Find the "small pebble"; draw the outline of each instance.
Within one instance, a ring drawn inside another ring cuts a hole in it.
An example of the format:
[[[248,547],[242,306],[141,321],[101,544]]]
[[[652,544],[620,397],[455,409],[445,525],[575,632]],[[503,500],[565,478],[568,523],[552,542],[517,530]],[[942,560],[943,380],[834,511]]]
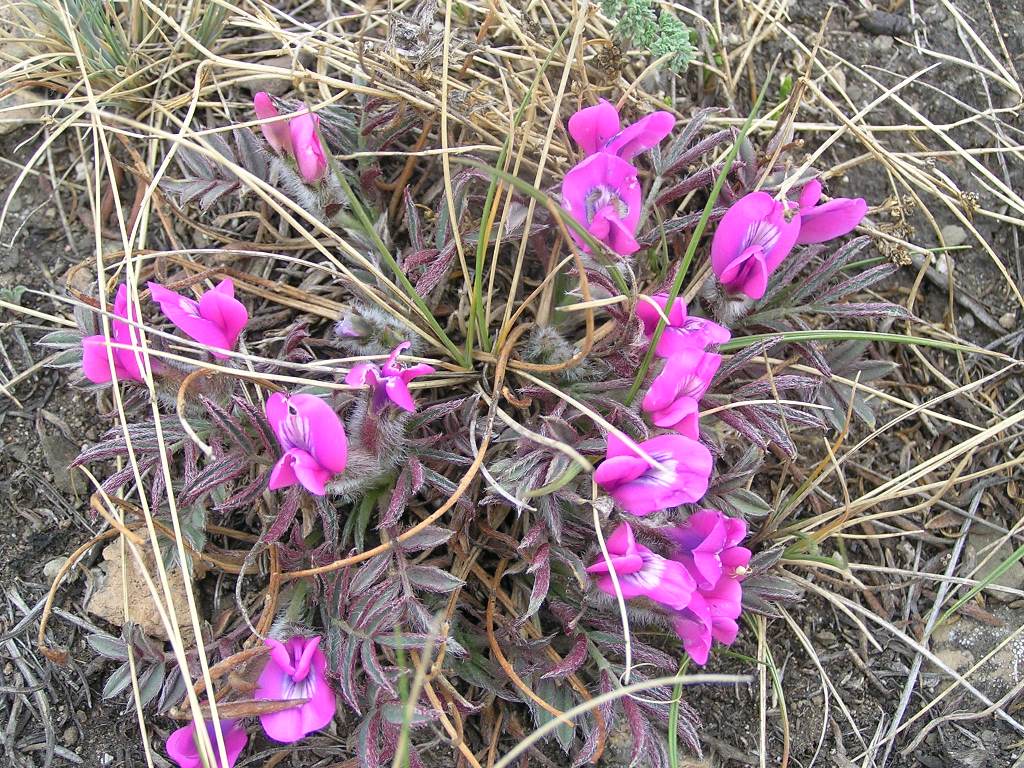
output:
[[[1006,330],[1013,330],[1016,325],[1016,316],[1014,312],[1007,312],[1001,316],[998,320],[999,325]]]
[[[57,575],[68,559],[65,557],[58,557],[50,560],[43,567],[43,573],[48,583],[52,584]]]
[[[73,726],[68,726],[65,730],[62,737],[62,742],[67,746],[74,746],[78,741],[79,736],[77,728]]]
[[[941,232],[942,237],[947,247],[955,247],[964,244],[967,240],[968,236],[966,231],[961,227],[953,224],[942,227]]]

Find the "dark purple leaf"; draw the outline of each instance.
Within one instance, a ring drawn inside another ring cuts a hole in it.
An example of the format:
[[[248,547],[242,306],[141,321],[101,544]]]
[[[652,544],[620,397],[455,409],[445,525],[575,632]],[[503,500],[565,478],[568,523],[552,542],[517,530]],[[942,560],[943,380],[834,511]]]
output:
[[[561,679],[573,674],[578,670],[587,656],[587,639],[586,635],[580,634],[577,638],[573,647],[567,655],[563,658],[561,662],[552,667],[549,671],[542,676],[542,679]]]

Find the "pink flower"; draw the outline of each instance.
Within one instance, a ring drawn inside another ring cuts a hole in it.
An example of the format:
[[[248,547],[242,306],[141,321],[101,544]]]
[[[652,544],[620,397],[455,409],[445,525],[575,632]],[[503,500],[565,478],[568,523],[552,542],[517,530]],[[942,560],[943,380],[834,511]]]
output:
[[[284,451],[283,455],[274,466],[270,476],[269,489],[279,489],[299,483],[310,492],[319,496],[325,495],[325,486],[329,479],[345,469],[347,457],[347,440],[344,428],[337,414],[324,400],[309,394],[286,395],[275,393],[268,398],[265,408],[266,417]]]
[[[694,513],[681,525],[671,530],[670,535],[679,548],[673,558],[682,563],[695,578],[699,587],[703,589],[711,588],[724,578],[735,578],[742,576],[751,557],[750,550],[739,545],[747,535],[746,521],[725,516],[719,510],[703,509]]]
[[[120,284],[114,301],[110,338],[113,343],[111,350],[113,361],[113,372],[108,361],[107,340],[103,334],[88,336],[82,339],[82,371],[86,378],[95,384],[104,384],[112,381],[114,373],[119,380],[144,381],[140,362],[141,350],[126,348],[135,346],[132,336],[138,341],[141,332],[138,328],[132,329],[125,320],[135,323],[139,322],[138,308],[129,304],[127,284]]]
[[[592,155],[570,170],[563,179],[562,194],[564,207],[592,236],[606,245],[613,251],[622,255],[632,254],[640,248],[634,237],[641,212],[641,191],[634,167],[619,157],[604,152]],[[590,250],[575,230],[570,230],[571,235],[585,252]]]
[[[704,349],[708,346],[724,343],[731,338],[730,332],[725,328],[707,319],[687,315],[687,308],[683,298],[677,298],[666,314],[668,322],[662,333],[655,351],[657,356],[667,358],[687,349],[694,348]],[[639,301],[636,306],[636,312],[644,327],[644,333],[648,338],[652,338],[660,319],[658,311],[646,301]],[[668,294],[658,294],[652,297],[664,312],[667,304]]]
[[[373,410],[378,412],[390,401],[407,412],[415,412],[415,404],[408,387],[408,383],[419,376],[432,373],[436,370],[428,364],[419,364],[409,367],[400,366],[397,362],[397,357],[402,351],[411,346],[411,342],[405,341],[393,349],[383,367],[368,362],[354,366],[346,376],[345,383],[354,386],[370,386],[372,390],[372,400]]]
[[[620,120],[617,108],[602,98],[597,105],[580,110],[571,117],[568,124],[569,133],[580,146],[586,156],[601,152],[618,156],[627,161],[636,155],[648,150],[660,143],[674,128],[675,118],[671,113],[663,111],[655,112],[620,130]]]
[[[249,316],[243,304],[234,298],[233,281],[227,277],[210,291],[206,291],[198,301],[181,295],[153,282],[148,283],[152,299],[159,304],[164,314],[181,330],[196,341],[213,348],[210,354],[219,359],[224,359],[228,356],[216,350],[229,350],[233,349],[242,330],[248,321]]]
[[[264,136],[274,150],[295,160],[300,174],[307,184],[314,184],[320,181],[325,175],[328,165],[318,133],[319,117],[304,108],[295,112],[289,117],[283,117],[277,121],[265,123],[260,126]],[[254,110],[258,118],[262,120],[281,116],[267,93],[257,92],[254,97]]]
[[[318,133],[319,118],[307,111],[301,111],[288,122],[295,159],[302,177],[309,185],[319,182],[325,175],[328,165]]]
[[[643,410],[651,414],[652,421],[657,426],[676,430],[682,434],[695,440],[699,437],[698,416],[698,403],[707,390],[722,361],[721,356],[704,352],[699,346],[679,350],[667,360],[661,372],[653,381],[642,403]]]
[[[193,722],[174,731],[168,738],[165,745],[168,756],[182,768],[204,768],[196,738],[196,724]],[[246,732],[233,720],[220,720],[220,727],[228,762],[225,766],[221,761],[216,736],[212,722],[206,721],[204,723],[213,751],[215,762],[215,768],[232,768],[247,743],[248,738]]]
[[[630,525],[624,522],[605,541],[623,598],[646,597],[671,609],[682,609],[688,604],[696,586],[693,578],[681,564],[663,557],[636,542]],[[609,571],[609,567],[602,554],[593,565],[587,568],[588,573],[600,574],[597,578],[599,589],[614,597],[616,593]]]
[[[333,720],[336,712],[336,698],[327,680],[325,656],[319,648],[320,636],[306,637],[294,637],[283,643],[270,637],[264,641],[270,649],[270,658],[259,676],[255,693],[255,699],[286,700],[307,699],[305,703],[292,708],[259,716],[267,737],[281,743],[290,743],[300,740],[309,733],[323,728]]]
[[[261,124],[260,128],[264,137],[276,152],[290,156],[294,154],[289,130],[287,117],[280,120]],[[280,114],[267,92],[256,92],[253,100],[254,110],[258,119],[263,120],[279,117]]]
[[[794,247],[801,228],[801,215],[764,192],[755,192],[744,196],[731,206],[720,222],[712,240],[711,251],[712,268],[725,288],[733,292],[743,293],[753,299],[763,298],[769,277]]]
[[[679,548],[672,558],[683,566],[696,581],[697,587],[689,605],[677,614],[675,626],[687,651],[697,664],[706,664],[713,639],[729,646],[734,640],[738,631],[737,619],[741,613],[742,589],[740,582],[744,576],[751,557],[750,549],[738,545],[747,535],[747,524],[741,519],[727,517],[717,510],[705,509],[692,514],[685,523],[669,532]]]
[[[702,443],[682,435],[662,435],[638,444],[658,464],[652,465],[636,451],[637,443],[626,443],[611,432],[608,437],[606,458],[595,471],[595,480],[626,511],[635,515],[644,515],[699,500],[706,493],[713,464],[711,454]]]
[[[799,198],[800,228],[796,243],[801,244],[821,243],[849,233],[860,223],[867,211],[867,204],[863,198],[836,198],[818,206],[823,186],[819,180],[815,179],[804,185]]]

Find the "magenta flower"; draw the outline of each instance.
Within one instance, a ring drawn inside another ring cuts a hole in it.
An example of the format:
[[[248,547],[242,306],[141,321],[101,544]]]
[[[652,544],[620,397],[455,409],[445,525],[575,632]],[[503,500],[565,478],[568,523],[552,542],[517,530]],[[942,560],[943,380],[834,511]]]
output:
[[[389,400],[402,409],[410,413],[415,412],[415,404],[407,383],[420,376],[432,373],[436,370],[428,364],[419,364],[409,367],[400,366],[397,362],[397,358],[400,353],[411,346],[411,342],[406,340],[393,349],[383,367],[370,363],[359,364],[353,367],[346,376],[345,383],[354,386],[370,386],[372,390],[372,407],[375,412],[379,412]]]
[[[867,204],[863,198],[836,198],[818,206],[823,186],[819,180],[815,179],[804,185],[799,198],[800,228],[796,244],[809,244],[820,243],[849,233],[860,223],[867,211]]]
[[[738,631],[737,619],[741,612],[742,590],[740,582],[745,575],[752,554],[748,548],[739,545],[748,532],[744,520],[727,517],[717,510],[705,509],[692,514],[685,523],[670,532],[678,547],[673,559],[683,565],[696,581],[697,587],[689,605],[677,614],[675,626],[687,651],[697,664],[706,664],[713,639],[729,646],[734,640]]]
[[[307,111],[301,111],[288,122],[295,159],[302,177],[309,185],[319,182],[325,175],[328,165],[318,133],[319,117]]]
[[[266,92],[257,92],[254,97],[254,111],[260,120],[281,117],[278,121],[265,123],[260,126],[264,136],[274,150],[295,160],[300,174],[307,184],[315,184],[324,178],[328,165],[318,133],[319,117],[303,107],[288,117],[282,117]]]
[[[769,276],[787,256],[797,241],[801,226],[801,215],[764,192],[755,192],[744,196],[732,205],[721,220],[713,237],[711,248],[712,268],[725,288],[733,292],[742,293],[753,299],[761,299],[765,292]]]
[[[308,394],[286,395],[275,393],[267,399],[265,407],[266,417],[285,453],[273,467],[269,482],[269,489],[279,489],[299,483],[310,492],[319,496],[325,495],[325,485],[332,477],[345,469],[347,458],[347,439],[343,425],[334,410],[321,398]]]
[[[133,331],[126,319],[138,324],[139,318],[138,308],[129,303],[127,284],[121,284],[117,291],[114,303],[110,337],[113,362],[113,372],[111,369],[107,351],[108,342],[105,336],[101,334],[84,337],[82,341],[82,372],[88,380],[97,384],[105,384],[111,382],[115,373],[118,380],[144,381],[140,362],[141,350],[126,348],[135,346],[132,337],[133,332],[137,340],[141,332],[137,328]]]
[[[743,575],[751,557],[750,550],[739,545],[747,535],[746,521],[725,516],[719,510],[704,509],[693,513],[682,525],[670,530],[670,537],[676,542],[678,549],[673,558],[682,563],[695,578],[699,587],[703,589],[711,588],[724,578],[734,579]]]
[[[623,597],[627,599],[645,597],[676,610],[686,608],[696,587],[694,579],[681,564],[663,557],[636,542],[630,525],[624,522],[605,541]],[[588,573],[601,574],[596,578],[599,589],[614,597],[616,593],[609,571],[609,567],[602,554],[593,565],[587,568]]]
[[[234,298],[233,282],[230,278],[226,278],[216,286],[203,294],[198,301],[181,295],[153,282],[148,283],[152,299],[159,304],[163,312],[173,324],[193,339],[212,348],[210,354],[219,359],[224,359],[228,356],[217,350],[229,350],[233,349],[242,330],[248,321],[249,315],[243,304]]]
[[[622,255],[630,255],[641,248],[634,237],[641,213],[641,191],[635,168],[626,161],[612,154],[598,153],[592,155],[570,170],[563,179],[562,194],[564,207],[592,236],[606,245],[613,251]],[[584,252],[589,252],[589,248],[575,230],[570,230],[571,235]]]
[[[708,319],[687,315],[687,308],[683,298],[677,298],[666,314],[668,322],[662,333],[655,351],[658,357],[668,358],[684,350],[693,348],[704,349],[709,346],[724,343],[731,338],[730,331]],[[636,312],[644,327],[644,333],[650,339],[653,335],[660,319],[659,312],[646,301],[639,301],[636,306]],[[665,311],[668,298],[667,294],[657,294],[651,298]]]
[[[611,432],[608,437],[606,458],[595,471],[595,480],[625,511],[635,515],[645,515],[699,500],[706,492],[714,462],[707,448],[696,440],[680,435],[662,435],[640,443],[625,442]],[[658,464],[652,465],[636,451],[637,445]]]
[[[674,128],[675,118],[671,113],[663,111],[655,112],[620,130],[620,120],[617,108],[602,98],[597,105],[580,110],[571,117],[568,124],[569,133],[580,146],[586,157],[599,152],[615,155],[627,161],[636,155],[648,150],[660,143]]]
[[[174,731],[167,739],[165,746],[168,755],[181,768],[204,768],[196,737],[196,726],[194,721]],[[220,720],[220,727],[228,762],[225,766],[221,760],[215,732],[212,722],[206,721],[204,723],[212,747],[215,761],[215,768],[232,768],[247,743],[248,738],[246,732],[233,720]]]
[[[306,637],[294,637],[283,643],[270,637],[264,641],[270,649],[270,658],[260,674],[255,693],[255,699],[286,700],[308,700],[296,707],[260,716],[261,725],[269,738],[282,743],[292,743],[328,725],[334,718],[336,711],[336,697],[327,680],[325,656],[319,648],[320,636]]]
[[[695,440],[699,437],[698,416],[698,403],[707,390],[722,361],[721,356],[704,352],[699,346],[680,350],[667,360],[661,372],[653,381],[642,403],[643,410],[651,414],[652,421],[657,426],[672,429]]]
[[[292,157],[293,151],[287,117],[278,120],[261,124],[260,129],[264,137],[275,151]],[[280,113],[267,93],[262,91],[255,94],[253,100],[254,110],[258,119],[265,120],[280,117]]]

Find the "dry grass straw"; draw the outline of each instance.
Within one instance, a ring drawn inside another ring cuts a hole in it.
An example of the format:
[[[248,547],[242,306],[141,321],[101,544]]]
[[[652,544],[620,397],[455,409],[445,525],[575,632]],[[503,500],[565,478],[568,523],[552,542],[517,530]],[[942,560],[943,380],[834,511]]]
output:
[[[232,275],[241,291],[270,305],[324,319],[335,319],[345,304],[320,292],[303,292],[266,278],[275,264],[347,286],[427,342],[435,353],[422,359],[449,373],[424,385],[436,388],[476,379],[476,364],[496,365],[490,392],[480,391],[490,417],[517,428],[499,403],[506,373],[550,390],[583,413],[587,408],[510,358],[529,307],[541,319],[552,310],[544,284],[520,296],[527,239],[523,237],[512,270],[499,263],[496,245],[489,263],[482,309],[496,346],[479,352],[475,363],[453,357],[406,291],[345,235],[324,225],[279,191],[236,166],[229,167],[258,199],[263,217],[276,213],[290,234],[284,243],[264,217],[256,242],[236,242],[227,221],[213,226],[173,207],[157,187],[181,147],[225,164],[206,138],[235,124],[255,125],[240,87],[265,78],[292,83],[314,111],[357,95],[382,97],[423,115],[426,131],[439,115],[441,147],[408,151],[408,170],[440,155],[444,200],[453,210],[452,157],[469,149],[489,163],[496,162],[505,136],[512,136],[505,168],[541,189],[567,167],[570,147],[559,116],[598,95],[621,93],[644,108],[663,101],[639,68],[578,90],[610,29],[590,5],[572,0],[550,0],[524,8],[507,0],[468,2],[443,4],[444,35],[440,66],[418,73],[386,46],[365,43],[386,37],[390,11],[384,4],[349,4],[319,24],[298,20],[288,11],[263,2],[156,3],[132,0],[129,12],[145,42],[131,77],[114,80],[94,68],[95,54],[65,11],[66,43],[30,18],[28,30],[44,33],[34,56],[8,64],[3,76],[9,84],[43,83],[65,95],[43,103],[51,113],[10,195],[34,175],[46,176],[57,189],[87,198],[96,255],[93,263],[106,331],[105,295],[115,280],[126,280],[138,302],[138,276],[170,263],[194,276]],[[783,128],[817,146],[789,180],[841,143],[859,153],[832,172],[870,163],[884,170],[891,189],[890,211],[913,199],[942,244],[941,220],[956,219],[985,252],[1021,307],[1020,264],[1006,264],[973,223],[978,218],[1005,222],[1017,232],[1024,223],[1024,202],[1010,181],[1007,164],[1023,160],[1019,133],[1004,121],[1014,108],[976,108],[954,126],[936,124],[901,95],[939,65],[972,70],[986,85],[1021,95],[1011,58],[988,47],[950,0],[943,0],[967,44],[968,60],[932,50],[919,40],[916,49],[939,62],[896,81],[886,72],[858,67],[824,44],[810,49],[787,21],[785,2],[743,2],[745,25],[737,45],[727,48],[726,6],[714,0],[711,20],[672,4],[707,42],[701,75],[715,78],[722,96],[741,113],[769,42],[782,37],[804,55],[803,98],[826,111],[827,120],[797,120],[797,109],[756,120],[751,135]],[[1018,360],[976,378],[976,358],[960,354],[958,371],[945,370],[946,357],[913,348],[914,359],[932,373],[938,392],[921,401],[836,376],[834,381],[855,387],[886,408],[890,420],[854,445],[815,450],[823,464],[801,496],[831,505],[815,515],[795,517],[780,533],[783,544],[808,537],[819,541],[858,529],[883,540],[874,524],[919,518],[958,489],[1009,473],[1021,464],[1021,412],[1001,413],[995,384],[1020,370]],[[177,617],[170,596],[170,577],[158,555],[153,575],[143,567],[143,551],[159,554],[158,524],[141,493],[142,537],[121,536],[122,552],[136,559],[187,679],[181,624],[192,625],[203,673],[188,689],[192,716],[203,716],[196,691],[213,686],[191,584],[186,580],[189,616]],[[953,683],[901,725],[902,709],[881,741],[868,723],[858,723],[797,620],[785,610],[782,618],[817,670],[825,697],[819,753],[834,701],[864,750],[879,749],[954,691],[968,691],[990,712],[1022,729],[1000,702],[992,702],[970,682],[978,665],[962,675],[942,666]],[[934,421],[967,430],[972,436],[935,455],[922,448],[914,465],[867,488],[854,467],[899,426],[925,432]],[[795,557],[789,567],[805,571],[804,584],[857,625],[871,644],[880,647],[877,631],[890,633],[921,657],[941,665],[928,648],[885,618],[812,580],[817,571],[831,569],[856,586],[855,572],[877,572],[871,564],[833,565]],[[262,386],[329,385],[313,376],[346,367],[362,357],[334,360],[329,365],[295,365],[289,374],[257,377],[254,366],[267,359],[248,348],[232,355],[233,366],[205,364],[205,371],[244,378],[248,396],[258,402]],[[771,662],[771,640],[758,620],[762,765],[769,749],[765,716],[770,685],[785,689]],[[402,536],[409,536],[442,516],[486,469],[491,425],[452,497]],[[625,686],[564,713],[573,718],[609,699],[676,682],[735,681],[735,677],[685,676]],[[127,172],[145,192],[126,210],[114,150],[134,146],[138,163]],[[940,157],[958,158],[990,199],[975,202],[933,160]],[[506,44],[496,48],[484,34],[466,67],[452,64],[463,26],[481,26]],[[84,179],[57,178],[50,157],[61,141],[72,148]],[[965,148],[950,137],[949,128],[974,124],[992,136],[991,148]],[[387,543],[328,566],[283,574],[282,582],[342,568],[388,550]],[[166,457],[160,465],[168,490],[173,538],[181,561],[187,560]],[[491,222],[502,233],[514,215],[511,188],[499,187]],[[989,422],[975,425],[943,407],[962,399],[984,407]],[[193,21],[222,12],[227,35],[198,38]],[[905,236],[867,227],[896,250],[932,255]],[[550,60],[520,126],[510,122],[546,58]],[[3,304],[4,308],[55,325],[73,325],[66,316]],[[494,764],[503,768],[560,721],[556,718]],[[934,577],[942,595],[979,580],[950,573]],[[195,362],[198,347],[178,338],[175,351],[147,355]],[[855,104],[838,74],[876,92],[867,104]],[[293,67],[266,62],[255,51],[289,52]],[[446,730],[468,760],[460,726],[443,715]],[[965,345],[948,322],[923,331]],[[883,107],[898,107],[910,118],[904,126],[885,122]],[[472,285],[466,253],[458,240],[458,264],[468,293]],[[566,42],[555,46],[536,24],[549,19]],[[191,229],[217,246],[195,248],[181,240]],[[125,527],[122,508],[103,500],[112,522]],[[982,466],[976,459],[992,450],[1012,458]],[[605,304],[588,297],[573,310],[600,311]],[[128,424],[119,389],[111,390],[122,425]],[[380,291],[359,280],[353,267],[373,274]],[[904,304],[914,310],[923,268]],[[742,117],[714,116],[713,125],[736,126]],[[894,138],[909,135],[918,149],[897,148]],[[569,446],[562,446],[586,473],[591,466]],[[423,690],[440,711],[443,705],[428,680]],[[2,391],[10,394],[27,371],[9,378]],[[507,602],[494,573],[491,595]],[[137,326],[139,344],[158,330]],[[1003,172],[998,174],[983,162],[994,154]],[[524,231],[528,231],[537,201],[530,199]],[[137,483],[143,482],[125,429]],[[565,258],[549,275],[549,280],[574,261]],[[220,734],[205,750],[223,750]],[[153,760],[139,709],[148,762]],[[172,249],[154,250],[157,240],[174,244]],[[399,2],[394,12],[411,10],[412,2]],[[948,272],[950,296],[956,292],[954,273]],[[766,359],[766,376],[781,361]],[[111,221],[117,248],[109,252]],[[900,509],[906,498],[925,498]],[[590,416],[614,432],[595,412]]]

